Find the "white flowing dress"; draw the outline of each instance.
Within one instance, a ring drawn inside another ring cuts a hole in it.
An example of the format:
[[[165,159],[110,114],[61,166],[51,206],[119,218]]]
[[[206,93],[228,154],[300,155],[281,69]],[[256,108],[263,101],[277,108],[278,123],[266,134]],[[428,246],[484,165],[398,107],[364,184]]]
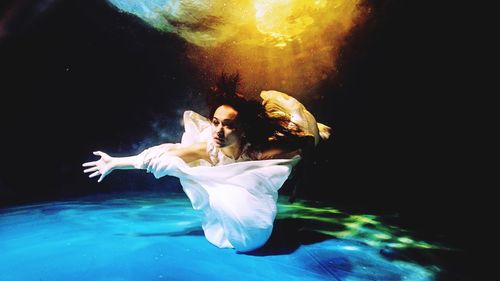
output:
[[[207,240],[218,247],[223,248],[234,248],[239,251],[244,252],[256,249],[264,245],[271,235],[274,220],[276,216],[278,191],[289,176],[293,167],[300,161],[300,156],[296,156],[291,159],[252,160],[244,153],[240,158],[235,160],[226,156],[211,143],[211,125],[208,119],[192,111],[186,111],[183,116],[185,131],[182,137],[181,143],[160,145],[146,149],[138,157],[137,168],[145,169],[157,178],[167,175],[178,177],[184,191],[190,200],[194,209],[203,211],[204,215],[202,227]],[[169,147],[180,147],[187,146],[203,141],[207,142],[207,150],[214,165],[205,160],[199,160],[187,163],[178,157],[165,154]]]

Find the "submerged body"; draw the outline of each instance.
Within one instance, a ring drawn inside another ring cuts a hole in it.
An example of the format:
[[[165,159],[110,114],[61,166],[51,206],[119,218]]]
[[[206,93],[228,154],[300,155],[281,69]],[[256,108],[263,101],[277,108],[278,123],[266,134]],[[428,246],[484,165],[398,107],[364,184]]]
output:
[[[278,191],[290,174],[293,167],[300,159],[298,155],[290,159],[253,160],[243,151],[237,159],[233,159],[225,155],[222,150],[210,142],[206,142],[206,149],[209,159],[198,159],[187,163],[173,152],[169,153],[165,145],[149,148],[137,156],[136,168],[145,169],[157,178],[167,175],[178,177],[185,192],[189,198],[194,209],[200,210],[204,212],[203,229],[207,240],[220,248],[234,248],[239,251],[250,251],[260,247],[267,241],[272,231],[273,225],[277,210],[276,203],[278,196]],[[184,121],[186,128],[181,143],[170,147],[179,149],[201,142],[199,138],[208,135],[206,130],[210,130],[210,122],[200,115],[189,111],[184,114]]]
[[[265,244],[271,234],[277,211],[276,204],[279,190],[301,158],[301,149],[268,145],[265,150],[252,150],[250,142],[244,140],[249,130],[243,129],[240,113],[244,110],[237,110],[235,106],[222,104],[218,107],[210,120],[192,111],[185,111],[184,118],[185,132],[180,143],[170,143],[148,148],[138,155],[124,158],[111,157],[103,152],[95,152],[102,158],[97,161],[83,164],[89,168],[84,172],[94,172],[89,177],[100,176],[98,182],[115,169],[145,169],[157,178],[167,175],[178,177],[194,209],[203,211],[204,217],[202,228],[208,241],[220,248],[232,248],[244,252],[256,249]],[[274,95],[270,97],[263,95],[267,112],[278,114],[277,107],[284,116],[299,118],[307,113],[308,119],[293,123],[294,126],[301,125],[300,131],[309,137],[318,137],[320,131],[314,118],[299,102],[283,93],[273,91]]]

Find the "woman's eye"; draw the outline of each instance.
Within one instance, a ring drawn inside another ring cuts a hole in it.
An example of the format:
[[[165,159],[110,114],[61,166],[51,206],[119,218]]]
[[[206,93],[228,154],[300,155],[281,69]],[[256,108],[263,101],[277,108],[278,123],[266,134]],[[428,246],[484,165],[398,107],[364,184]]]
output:
[[[212,123],[212,124],[217,126],[219,123],[217,120],[213,120]]]

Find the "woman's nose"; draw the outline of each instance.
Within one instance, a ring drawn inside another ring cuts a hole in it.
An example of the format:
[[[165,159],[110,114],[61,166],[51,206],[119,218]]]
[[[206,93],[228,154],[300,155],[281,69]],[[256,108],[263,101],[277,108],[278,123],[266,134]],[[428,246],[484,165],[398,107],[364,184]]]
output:
[[[215,131],[217,135],[222,136],[223,134],[223,130],[222,125],[218,124],[220,125],[218,125],[215,127]]]

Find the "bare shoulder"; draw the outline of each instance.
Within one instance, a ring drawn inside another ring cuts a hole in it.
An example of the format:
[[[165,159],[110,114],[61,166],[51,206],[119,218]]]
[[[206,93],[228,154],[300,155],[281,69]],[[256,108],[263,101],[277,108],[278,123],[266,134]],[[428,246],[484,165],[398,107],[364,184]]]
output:
[[[209,154],[207,150],[207,142],[198,142],[200,143],[196,143],[191,146],[191,151],[193,154],[193,158],[202,159],[206,160],[210,162],[210,158]]]
[[[200,158],[206,158],[204,157],[205,155],[208,157],[207,147],[207,143],[205,142],[199,142],[186,147],[185,146],[186,152],[191,153],[194,155],[200,156],[198,157]]]
[[[194,150],[206,150],[207,142],[198,142],[196,143],[195,143],[189,146],[188,147]]]
[[[187,163],[201,159],[209,160],[209,156],[207,150],[206,151],[207,143],[205,142],[198,142],[200,143],[195,143],[188,146],[184,146],[174,150],[170,150],[168,153],[172,155],[177,156],[183,159]]]

